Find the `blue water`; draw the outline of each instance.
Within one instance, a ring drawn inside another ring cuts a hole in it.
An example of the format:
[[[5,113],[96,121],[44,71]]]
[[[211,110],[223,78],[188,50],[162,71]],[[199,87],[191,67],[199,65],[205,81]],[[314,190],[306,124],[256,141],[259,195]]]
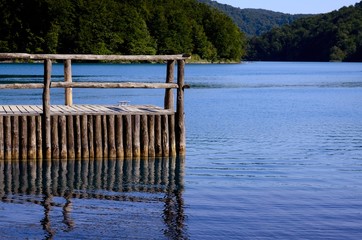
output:
[[[187,154],[185,159],[159,159],[146,163],[142,160],[105,160],[101,163],[69,161],[63,164],[40,166],[36,164],[0,164],[0,194],[2,198],[0,205],[0,234],[3,238],[106,239],[362,239],[362,63],[296,63],[254,62],[241,64],[219,65],[186,65],[186,82],[192,87],[186,91],[185,99],[187,131]],[[165,65],[78,64],[73,67],[74,81],[165,81]],[[135,104],[142,103],[163,105],[163,90],[93,90],[75,89],[75,103],[101,103],[114,104],[123,99]],[[5,82],[29,81],[34,78],[41,82],[42,66],[38,64],[0,64],[0,81]],[[41,91],[1,90],[1,104],[40,103]],[[63,91],[52,89],[52,103],[63,103]],[[55,81],[61,80],[62,65],[55,65],[53,71]]]

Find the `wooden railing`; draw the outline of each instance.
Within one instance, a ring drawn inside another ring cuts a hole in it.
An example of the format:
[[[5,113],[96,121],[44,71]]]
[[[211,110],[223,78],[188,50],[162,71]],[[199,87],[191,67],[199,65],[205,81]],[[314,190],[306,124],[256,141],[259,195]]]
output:
[[[164,104],[164,109],[174,110],[174,102],[173,89],[177,89],[177,93],[175,119],[175,131],[178,139],[177,144],[178,152],[181,154],[185,152],[185,131],[184,108],[184,88],[188,87],[184,82],[184,74],[185,60],[191,57],[188,55],[100,55],[78,54],[38,54],[16,53],[0,53],[0,60],[18,60],[31,61],[35,60],[44,62],[44,83],[28,83],[0,84],[0,89],[33,89],[38,88],[43,89],[43,96],[42,100],[43,104],[43,127],[45,131],[44,139],[46,144],[45,148],[50,148],[50,88],[65,88],[65,105],[71,106],[73,103],[72,88],[152,88],[165,89]],[[81,61],[129,61],[167,62],[166,80],[165,83],[152,83],[130,82],[115,83],[113,82],[104,83],[94,82],[72,82],[72,60]],[[64,82],[51,82],[52,66],[52,61],[64,61]],[[176,61],[177,63],[177,83],[174,83],[174,74]]]

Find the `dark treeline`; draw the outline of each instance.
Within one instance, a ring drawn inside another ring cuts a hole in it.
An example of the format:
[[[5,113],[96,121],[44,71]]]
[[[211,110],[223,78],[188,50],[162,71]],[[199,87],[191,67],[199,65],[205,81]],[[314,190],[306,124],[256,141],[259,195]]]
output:
[[[344,7],[339,10],[326,14],[322,14],[297,20],[291,24],[279,28],[275,28],[259,37],[254,37],[249,40],[249,47],[247,57],[248,60],[279,61],[362,61],[362,2],[349,7]]]
[[[193,0],[176,1],[172,0],[46,0],[0,0],[0,52],[56,53],[124,54],[169,54],[188,53],[209,61],[239,61],[245,53],[246,40],[243,34],[228,16],[206,5]]]

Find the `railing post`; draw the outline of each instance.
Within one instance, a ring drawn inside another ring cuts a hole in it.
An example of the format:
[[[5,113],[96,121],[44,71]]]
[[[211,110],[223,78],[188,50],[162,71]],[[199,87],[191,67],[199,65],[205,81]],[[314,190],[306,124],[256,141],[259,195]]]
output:
[[[51,130],[50,117],[51,119],[50,112],[50,89],[51,79],[52,63],[50,59],[46,59],[45,61],[44,59],[44,78],[43,99],[43,113],[42,118],[43,124],[43,149],[44,153],[43,156],[46,160],[51,158]]]
[[[174,157],[177,153],[176,145],[175,122],[175,115],[173,114],[168,116],[169,144],[169,154]],[[172,89],[166,89],[165,92],[165,99],[164,108],[167,109],[174,111],[174,90]],[[166,83],[173,83],[174,81],[174,74],[175,60],[168,60],[167,62]]]
[[[165,95],[164,104],[164,108],[167,109],[173,110],[174,108],[174,104],[173,89],[165,89]],[[168,60],[167,63],[166,82],[167,83],[173,83],[174,81],[174,72],[175,60]]]
[[[67,82],[72,82],[72,74],[71,61],[70,59],[66,59],[64,62],[64,81]],[[65,88],[65,105],[70,106],[72,106],[73,102],[72,92],[72,88]]]
[[[184,114],[184,74],[185,60],[177,60],[178,69],[177,74],[178,89],[177,90],[177,99],[176,120],[176,135],[177,139],[176,140],[176,144],[178,155],[185,155],[186,149],[185,123]]]

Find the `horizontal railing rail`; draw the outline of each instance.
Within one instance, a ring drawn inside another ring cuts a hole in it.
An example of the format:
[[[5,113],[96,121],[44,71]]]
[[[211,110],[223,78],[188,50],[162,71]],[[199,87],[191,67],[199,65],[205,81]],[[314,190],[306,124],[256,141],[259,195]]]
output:
[[[185,60],[190,58],[190,55],[186,54],[170,55],[104,55],[82,54],[39,54],[17,53],[0,53],[0,59],[17,59],[40,60],[44,60],[48,59],[53,60],[62,60],[97,61],[158,61],[179,60]]]
[[[106,82],[102,83],[96,82],[51,82],[50,88],[131,88],[166,89],[177,89],[178,85],[175,83],[155,83],[133,82],[120,82],[122,83]],[[11,84],[0,84],[0,89],[42,89],[45,85],[42,83],[15,83]]]

